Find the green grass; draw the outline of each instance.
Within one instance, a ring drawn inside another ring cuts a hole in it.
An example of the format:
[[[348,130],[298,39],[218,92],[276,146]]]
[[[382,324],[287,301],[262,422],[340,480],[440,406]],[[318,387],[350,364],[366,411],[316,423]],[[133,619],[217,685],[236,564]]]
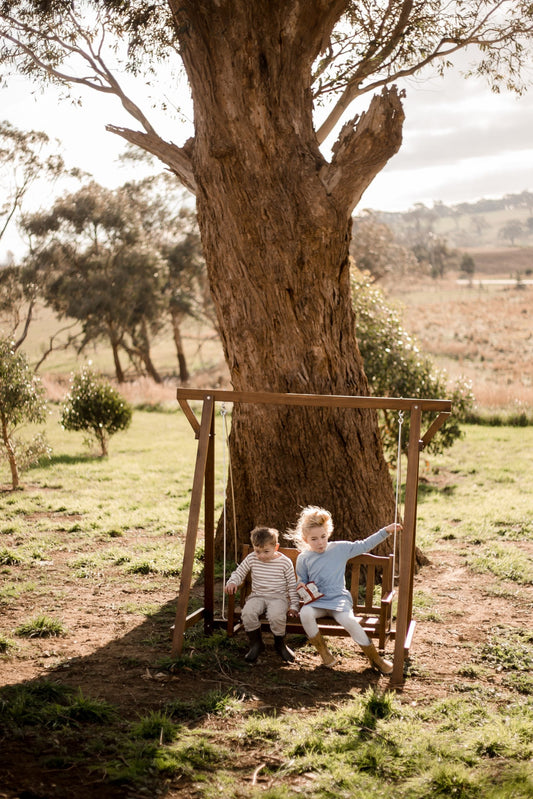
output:
[[[45,615],[39,615],[26,622],[20,624],[15,630],[15,634],[21,637],[30,638],[44,638],[61,636],[66,634],[66,630],[62,622]]]
[[[282,777],[298,777],[300,791],[306,796],[318,799],[361,796],[420,799],[432,796],[458,797],[527,797],[533,784],[528,762],[533,750],[530,737],[533,725],[529,712],[532,708],[518,702],[500,710],[487,710],[483,704],[469,699],[450,699],[419,709],[400,704],[395,697],[368,692],[335,709],[308,716],[274,718],[260,714],[248,720],[245,733],[257,744],[262,744],[265,760],[275,752],[282,764],[269,770],[275,783]],[[522,776],[521,788],[514,794],[507,787],[517,772]],[[286,796],[297,796],[288,789]],[[497,760],[497,774],[494,768],[495,756]]]
[[[473,558],[477,546],[482,557],[487,547],[492,547],[495,553],[501,545],[509,552],[508,542],[520,541],[533,542],[533,518],[531,511],[533,504],[533,428],[497,428],[489,430],[484,427],[468,425],[464,428],[465,436],[441,456],[429,457],[421,456],[421,481],[418,510],[417,539],[423,549],[447,540],[468,542],[473,548]],[[532,563],[526,551],[520,551],[519,556],[524,562],[523,572],[526,582]],[[498,557],[494,557],[487,567],[496,574]]]
[[[39,767],[56,775],[65,770],[73,782],[87,772],[96,786],[120,785],[127,795],[161,795],[188,785],[199,799],[287,799],[301,795],[311,799],[426,799],[445,796],[460,799],[525,799],[532,795],[533,717],[533,634],[496,619],[484,643],[467,645],[449,696],[441,699],[354,689],[339,688],[341,675],[332,674],[332,692],[306,705],[306,690],[313,687],[313,674],[286,674],[277,667],[262,671],[263,686],[291,688],[294,706],[264,706],[247,683],[243,636],[228,639],[223,631],[206,639],[197,626],[187,630],[185,651],[179,659],[168,656],[168,619],[150,593],[156,589],[174,596],[181,562],[196,449],[194,434],[180,413],[135,410],[130,430],[111,439],[110,456],[105,461],[85,451],[82,434],[62,432],[55,407],[46,427],[55,454],[23,476],[24,491],[0,493],[0,606],[12,612],[29,596],[42,615],[29,614],[13,629],[0,624],[0,659],[27,658],[36,638],[69,634],[61,621],[62,584],[56,583],[51,566],[60,558],[69,581],[84,589],[115,582],[125,594],[116,609],[121,621],[134,614],[161,619],[151,634],[161,655],[149,668],[169,685],[141,714],[134,705],[125,710],[61,684],[61,670],[50,680],[27,681],[0,690],[0,738],[30,741],[39,755]],[[478,427],[467,425],[464,438],[445,454],[422,459],[416,543],[423,549],[451,550],[461,555],[466,569],[487,575],[486,594],[515,600],[531,583],[533,428]],[[413,608],[418,622],[449,623],[440,613],[439,599],[416,589]],[[198,680],[199,691],[189,698],[173,698],[171,689],[185,672]],[[135,652],[135,680],[147,669],[142,650]],[[194,572],[199,575],[203,551],[199,541]],[[346,645],[342,639],[332,641],[335,651]],[[252,785],[255,770],[262,779]]]

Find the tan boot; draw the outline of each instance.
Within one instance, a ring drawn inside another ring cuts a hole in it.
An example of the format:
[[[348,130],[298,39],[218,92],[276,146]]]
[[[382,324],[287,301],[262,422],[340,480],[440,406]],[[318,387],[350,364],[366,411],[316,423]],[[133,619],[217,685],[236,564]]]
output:
[[[323,665],[332,668],[337,661],[337,658],[331,654],[321,633],[320,632],[315,636],[309,639],[310,643],[316,648],[321,657]]]
[[[372,665],[376,667],[382,674],[390,674],[393,669],[393,664],[389,661],[382,658],[379,654],[373,643],[366,646],[362,646],[362,650],[369,659]]]

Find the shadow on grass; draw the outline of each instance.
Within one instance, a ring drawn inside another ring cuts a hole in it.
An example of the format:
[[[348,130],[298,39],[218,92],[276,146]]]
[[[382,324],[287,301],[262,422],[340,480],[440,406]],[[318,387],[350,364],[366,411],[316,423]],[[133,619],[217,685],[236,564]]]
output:
[[[42,458],[37,463],[30,467],[30,469],[45,469],[58,464],[74,465],[88,462],[99,461],[102,459],[100,455],[95,453],[86,453],[88,454],[68,455],[69,454],[52,455],[48,458]]]
[[[437,494],[450,496],[454,494],[457,488],[457,484],[439,485],[436,483],[432,483],[420,481],[418,488],[418,500],[422,501],[427,497]]]
[[[354,691],[362,693],[378,684],[379,677],[355,654],[357,647],[351,645],[348,657],[354,659],[354,669],[331,670],[318,666],[318,657],[299,656],[298,652],[309,644],[303,635],[287,636],[287,642],[297,655],[296,664],[285,664],[274,650],[272,637],[268,632],[264,637],[266,647],[256,664],[250,665],[243,659],[249,645],[243,632],[230,639],[221,627],[211,636],[205,636],[202,623],[187,629],[181,658],[171,658],[171,627],[174,621],[176,602],[167,603],[128,632],[86,656],[65,658],[54,668],[44,668],[37,654],[34,658],[37,678],[18,682],[0,690],[0,735],[4,752],[0,762],[0,782],[8,797],[31,796],[71,799],[75,784],[77,799],[93,799],[96,785],[99,799],[129,798],[147,794],[154,796],[177,796],[170,787],[174,781],[155,767],[158,746],[144,741],[142,772],[135,774],[131,770],[140,750],[132,731],[142,717],[166,713],[173,703],[195,702],[215,691],[233,693],[242,701],[250,700],[253,710],[243,708],[243,713],[263,711],[275,715],[293,711],[311,712],[334,701],[347,700]],[[66,689],[74,696],[95,699],[108,703],[116,710],[116,720],[103,724],[79,722],[55,726],[53,730],[37,714],[12,717],[24,695],[34,697],[51,684]],[[118,782],[110,776],[110,763],[116,769],[122,764],[126,773]],[[51,781],[54,785],[53,794],[44,789]],[[186,780],[178,776],[178,784],[182,789]],[[195,719],[194,726],[202,723],[202,719]]]

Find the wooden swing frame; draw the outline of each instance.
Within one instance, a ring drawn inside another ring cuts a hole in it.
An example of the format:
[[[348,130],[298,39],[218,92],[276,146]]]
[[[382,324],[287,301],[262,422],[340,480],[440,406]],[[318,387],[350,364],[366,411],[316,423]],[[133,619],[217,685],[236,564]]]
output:
[[[172,657],[181,656],[185,630],[203,619],[205,634],[211,634],[217,627],[226,627],[227,620],[215,618],[215,559],[214,554],[215,530],[215,403],[219,402],[335,408],[389,410],[410,412],[410,426],[407,447],[408,459],[405,492],[403,528],[399,550],[398,595],[396,627],[391,636],[395,641],[391,684],[403,683],[404,661],[409,652],[415,627],[412,610],[419,469],[419,454],[432,439],[451,413],[451,400],[388,398],[333,395],[299,394],[286,394],[263,392],[243,392],[224,390],[183,389],[178,388],[177,399],[195,434],[198,443],[180,583],[172,641]],[[203,495],[204,503],[204,606],[188,615],[188,608]],[[425,433],[421,435],[422,412],[434,412],[438,414]],[[189,401],[202,401],[202,413],[199,421]]]

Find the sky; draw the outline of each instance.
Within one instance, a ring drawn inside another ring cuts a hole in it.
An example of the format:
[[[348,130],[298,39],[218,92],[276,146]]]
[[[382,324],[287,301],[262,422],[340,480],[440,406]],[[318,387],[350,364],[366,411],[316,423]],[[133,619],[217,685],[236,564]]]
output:
[[[402,147],[366,191],[357,210],[405,211],[422,202],[430,208],[436,201],[450,205],[533,190],[533,88],[520,98],[511,93],[493,94],[481,80],[465,79],[455,70],[443,78],[413,79],[403,84],[407,94],[403,104],[406,114]],[[92,174],[97,182],[110,187],[119,185],[131,177],[131,167],[121,166],[117,160],[125,144],[117,135],[105,131],[106,123],[132,126],[132,121],[116,100],[87,90],[83,96],[81,106],[59,98],[58,94],[49,89],[44,95],[20,78],[15,78],[7,88],[0,89],[0,119],[6,119],[18,128],[44,130],[49,136],[60,140],[67,165],[81,168]],[[181,121],[170,126],[167,118],[155,116],[155,128],[179,146],[192,134],[192,112],[186,98],[186,88],[181,84],[169,99],[180,102]],[[13,234],[0,242],[0,262],[7,249],[19,249]],[[151,120],[153,113],[146,104],[143,108]],[[350,110],[350,117],[365,107]]]

